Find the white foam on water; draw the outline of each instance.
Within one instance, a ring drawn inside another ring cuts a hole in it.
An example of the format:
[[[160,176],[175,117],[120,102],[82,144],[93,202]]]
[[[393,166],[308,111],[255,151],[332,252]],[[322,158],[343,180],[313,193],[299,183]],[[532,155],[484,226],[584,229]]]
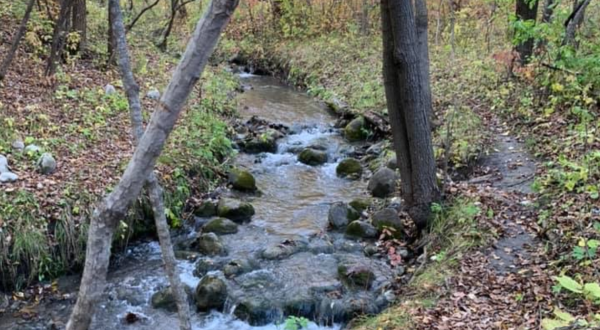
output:
[[[194,267],[194,263],[187,261],[181,261],[183,262],[178,262],[177,266],[180,273],[179,275],[182,283],[192,288],[196,288],[201,279],[193,275]]]
[[[257,75],[250,73],[244,72],[240,72],[242,73],[239,73],[239,77],[242,78],[247,78],[254,77]]]

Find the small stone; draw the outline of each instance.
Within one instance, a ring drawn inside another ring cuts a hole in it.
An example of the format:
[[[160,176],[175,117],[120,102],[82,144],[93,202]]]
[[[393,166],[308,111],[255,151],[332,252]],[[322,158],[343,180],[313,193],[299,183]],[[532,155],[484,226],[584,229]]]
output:
[[[225,247],[220,238],[214,233],[207,233],[201,234],[198,238],[198,247],[200,252],[204,254],[213,256],[216,255],[225,255],[226,251]]]
[[[371,256],[376,255],[374,254],[378,253],[378,247],[372,244],[368,244],[370,245],[365,246],[364,250],[363,250],[365,255],[370,257]]]
[[[253,175],[249,172],[244,170],[236,169],[232,169],[228,174],[228,182],[231,184],[233,189],[241,191],[256,191],[257,189],[255,179]]]
[[[357,220],[350,223],[347,227],[345,233],[347,237],[364,239],[377,238],[378,232],[376,228],[372,225],[364,221]]]
[[[204,200],[206,201],[201,202],[199,206],[194,210],[194,215],[198,217],[203,217],[203,218],[215,216],[217,215],[217,203],[214,201],[208,200]]]
[[[338,274],[344,283],[349,286],[353,288],[359,289],[368,290],[375,279],[375,275],[369,266],[358,263],[346,262],[341,262],[338,266]]]
[[[381,230],[385,227],[389,227],[395,229],[396,236],[399,235],[402,231],[403,226],[400,218],[398,215],[398,211],[392,208],[385,208],[373,214],[372,218],[372,222],[375,227],[379,230]]]
[[[203,226],[202,231],[205,232],[211,232],[219,235],[234,234],[238,232],[238,225],[232,221],[228,219],[222,218],[217,218],[211,220]]]
[[[392,170],[388,168],[382,168],[375,173],[370,179],[367,187],[370,193],[375,197],[384,198],[396,192],[397,178],[396,173]]]
[[[337,202],[332,204],[328,212],[328,221],[331,227],[337,229],[345,227],[351,221],[358,219],[360,216],[358,212],[351,207],[350,207],[345,203],[341,202]]]
[[[202,278],[195,291],[195,299],[196,305],[199,311],[208,311],[212,309],[216,309],[220,310],[224,307],[227,296],[227,285],[222,279],[215,275],[207,275]]]
[[[42,174],[47,175],[53,173],[56,169],[57,165],[56,161],[53,156],[49,153],[44,153],[39,159],[37,164],[38,168],[38,169]]]
[[[13,149],[20,151],[21,151],[25,148],[25,144],[24,143],[21,139],[16,139],[18,140],[13,141],[12,145],[11,145]]]
[[[24,153],[30,157],[36,156],[37,155],[41,153],[41,148],[36,145],[32,144],[31,145],[27,145],[23,151]]]
[[[9,168],[8,167],[8,160],[4,155],[0,155],[0,173],[9,172],[10,172]]]
[[[338,177],[353,179],[357,179],[361,177],[363,170],[361,165],[359,161],[352,158],[348,158],[341,161],[336,168],[336,173]]]
[[[306,165],[315,166],[321,165],[327,162],[328,157],[326,152],[309,148],[305,148],[298,156],[298,160]]]
[[[252,216],[255,214],[255,210],[253,206],[249,203],[227,198],[222,198],[218,204],[217,213],[219,217],[227,218],[235,222],[241,222],[250,221]]]
[[[396,153],[392,152],[386,164],[386,166],[390,169],[394,170],[398,169],[398,167]]]
[[[367,210],[373,201],[369,198],[358,198],[354,200],[353,200],[348,204],[358,212],[361,213]]]
[[[110,84],[107,84],[104,89],[105,95],[112,95],[116,93],[116,90],[114,86]]]
[[[253,262],[247,259],[237,259],[229,262],[223,267],[223,272],[225,276],[229,278],[237,276],[246,273],[250,271],[254,268]]]
[[[344,129],[344,135],[348,140],[352,142],[365,140],[368,136],[368,132],[365,121],[364,117],[360,116],[350,122]]]
[[[146,97],[153,100],[159,100],[161,95],[160,91],[159,91],[156,89],[152,89],[146,93]]]
[[[221,269],[224,265],[224,261],[221,259],[203,258],[198,261],[193,272],[193,275],[200,278],[204,276],[209,272],[214,271]]]
[[[279,244],[266,247],[261,254],[262,258],[269,260],[278,260],[286,258],[297,252],[296,246],[289,244]]]
[[[0,182],[3,183],[8,183],[17,181],[19,177],[15,174],[11,172],[4,172],[0,174]]]
[[[177,307],[175,299],[172,293],[170,288],[166,288],[153,294],[151,298],[151,304],[153,308],[158,309],[162,309],[166,310],[170,312],[177,312]]]

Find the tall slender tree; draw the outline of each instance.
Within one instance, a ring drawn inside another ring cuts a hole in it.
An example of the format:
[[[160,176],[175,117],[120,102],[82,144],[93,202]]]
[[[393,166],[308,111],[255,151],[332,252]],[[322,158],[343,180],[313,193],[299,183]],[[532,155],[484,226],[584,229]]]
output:
[[[60,11],[55,23],[50,51],[45,72],[46,76],[50,76],[55,73],[58,63],[61,59],[69,20],[69,16],[73,2],[73,0],[61,0]]]
[[[190,93],[200,77],[216,45],[222,31],[229,21],[240,0],[212,0],[202,19],[198,23],[196,29],[175,72],[150,120],[145,132],[139,141],[132,157],[122,177],[111,193],[102,200],[93,213],[89,227],[84,271],[78,295],[78,299],[67,325],[67,330],[88,330],[97,304],[104,290],[110,257],[110,249],[113,236],[119,221],[123,217],[146,183],[183,108]]]
[[[538,0],[516,0],[516,16],[518,20],[525,22],[531,22],[535,24],[537,18],[538,6]],[[529,38],[520,41],[515,47],[515,51],[519,54],[519,63],[523,65],[527,64],[533,54],[534,38]]]
[[[31,12],[35,3],[35,0],[29,0],[29,2],[16,35],[13,38],[11,45],[11,47],[6,56],[0,65],[0,80],[3,80],[14,57],[18,48],[18,46],[25,33],[27,29],[27,24],[29,20]]]
[[[428,111],[432,108],[431,93],[429,82],[429,65],[426,47],[420,45],[418,29],[415,14],[416,8],[412,1],[381,0],[381,11],[383,47],[383,73],[387,105],[401,179],[401,194],[406,203],[408,212],[418,227],[422,229],[427,227],[431,218],[431,205],[441,197],[436,178],[436,168],[433,151]],[[422,24],[420,28],[427,28]],[[421,5],[425,6],[424,0]]]

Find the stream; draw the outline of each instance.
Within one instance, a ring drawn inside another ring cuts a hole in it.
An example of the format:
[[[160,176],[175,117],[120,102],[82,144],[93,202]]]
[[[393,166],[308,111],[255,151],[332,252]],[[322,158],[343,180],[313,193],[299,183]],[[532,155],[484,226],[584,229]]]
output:
[[[339,329],[356,314],[380,312],[393,298],[390,289],[395,273],[383,259],[364,256],[365,242],[346,238],[342,232],[328,231],[328,211],[332,203],[366,197],[366,181],[341,179],[336,176],[336,166],[342,158],[359,146],[347,143],[334,126],[335,118],[319,103],[304,93],[294,90],[272,77],[241,74],[240,78],[246,91],[238,96],[239,112],[244,121],[256,116],[268,121],[289,127],[289,133],[277,141],[277,152],[250,154],[240,152],[235,161],[237,167],[247,170],[254,175],[260,193],[246,193],[223,189],[220,196],[251,203],[257,211],[250,221],[239,225],[237,233],[219,236],[228,253],[211,257],[201,256],[195,261],[179,260],[178,265],[182,281],[193,292],[203,276],[196,271],[198,263],[211,265],[205,275],[223,279],[227,286],[227,299],[222,309],[196,313],[192,304],[194,329],[215,330],[268,330],[283,329],[281,322],[291,315],[302,316],[312,320],[307,329]],[[106,294],[94,318],[91,329],[178,329],[177,312],[151,307],[152,295],[167,287],[168,283],[163,271],[159,246],[157,242],[134,245],[114,262],[109,273]],[[37,306],[36,317],[28,320],[0,315],[0,329],[46,329],[63,328],[76,297],[77,278],[59,279],[58,289],[65,295],[63,300],[45,302]],[[338,270],[341,264],[358,269],[369,269],[375,277],[366,288],[351,287],[340,278]],[[297,160],[297,149],[317,145],[327,152],[328,162],[319,166],[304,165]],[[179,243],[194,240],[202,224],[210,219],[196,218],[196,226],[190,226],[189,233],[174,240]],[[289,253],[273,259],[261,257],[264,249],[293,246]],[[232,263],[249,265],[232,277],[223,276],[223,267]]]

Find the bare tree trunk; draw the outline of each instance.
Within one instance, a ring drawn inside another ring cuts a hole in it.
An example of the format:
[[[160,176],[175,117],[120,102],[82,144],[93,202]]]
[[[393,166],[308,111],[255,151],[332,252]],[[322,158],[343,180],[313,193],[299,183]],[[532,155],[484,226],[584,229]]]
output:
[[[185,330],[191,330],[190,315],[190,311],[186,296],[176,269],[176,263],[168,225],[166,220],[162,189],[154,173],[151,173],[146,186],[148,191],[153,210],[156,225],[167,275],[171,285],[171,291],[176,300],[179,313],[180,325],[180,329]],[[130,60],[128,52],[122,15],[119,4],[119,0],[109,0],[110,11],[112,11],[114,20],[113,25],[113,30],[116,47],[117,59],[122,79],[126,92],[130,109],[130,116],[132,124],[132,136],[136,146],[143,134],[143,129],[141,105],[139,97],[139,86],[135,80],[131,68]]]
[[[408,212],[419,229],[424,229],[429,224],[431,216],[431,204],[439,200],[440,195],[436,180],[436,172],[428,114],[432,105],[430,87],[425,85],[430,80],[424,75],[430,71],[426,61],[427,55],[423,53],[425,48],[419,44],[415,11],[411,1],[381,0],[384,70],[383,72],[387,102],[401,177],[402,196],[407,204]],[[427,66],[426,71],[422,66]]]
[[[565,23],[566,30],[564,38],[562,44],[564,45],[568,45],[572,46],[576,48],[578,46],[575,39],[576,31],[583,21],[584,16],[586,8],[590,4],[591,0],[584,0],[577,6],[573,12],[569,17]]]
[[[525,21],[536,21],[538,8],[538,0],[516,0],[516,15],[518,20]],[[529,39],[522,41],[515,47],[515,51],[519,54],[519,63],[523,65],[527,64],[533,54],[534,38],[529,38]]]
[[[108,26],[107,47],[108,63],[109,65],[113,63],[114,63],[114,51],[116,47],[114,38],[114,34],[113,29],[114,19],[112,11],[110,10],[110,6],[108,6]]]
[[[425,0],[415,0],[415,15],[416,33],[419,50],[417,51],[422,58],[419,62],[422,71],[421,75],[425,80],[423,87],[427,90],[423,92],[431,96],[431,90],[429,66],[430,61],[429,59],[428,36],[428,12]],[[432,101],[429,102],[430,107],[426,109],[430,122],[433,120],[433,114]]]
[[[176,18],[177,12],[182,10],[188,3],[195,1],[196,0],[192,0],[182,1],[180,4],[178,0],[172,0],[171,5],[171,15],[168,24],[164,33],[162,41],[157,45],[160,50],[166,51],[168,46],[168,39],[171,33],[174,22]]]
[[[77,303],[67,325],[67,330],[85,330],[89,328],[95,307],[101,296],[105,286],[107,270],[109,262],[111,241],[119,220],[124,217],[132,202],[136,199],[151,173],[168,137],[175,125],[185,103],[195,84],[200,78],[205,66],[217,43],[219,37],[238,4],[238,0],[213,0],[202,18],[199,22],[182,58],[173,75],[167,88],[151,118],[145,133],[140,140],[130,161],[119,183],[111,193],[101,202],[93,213],[88,235],[85,266]]]
[[[12,41],[11,47],[2,63],[0,66],[0,81],[3,80],[13,59],[15,55],[21,40],[25,34],[30,15],[35,3],[35,0],[30,0],[27,7],[18,30]]]
[[[542,17],[542,22],[546,23],[550,23],[551,20],[554,12],[555,4],[555,0],[545,0],[543,12]]]
[[[443,6],[443,0],[440,0],[438,6],[438,10],[436,20],[436,26],[435,41],[435,45],[438,46],[439,44],[439,39],[441,31],[441,17]]]
[[[80,38],[78,48],[79,51],[84,51],[85,49],[87,38],[87,15],[86,0],[74,0],[72,11],[72,31],[77,32]]]
[[[62,0],[59,15],[56,21],[54,29],[53,36],[50,53],[47,64],[45,72],[45,76],[50,76],[54,74],[59,60],[60,60],[64,44],[64,34],[67,29],[67,26],[70,9],[72,5],[72,0]]]

